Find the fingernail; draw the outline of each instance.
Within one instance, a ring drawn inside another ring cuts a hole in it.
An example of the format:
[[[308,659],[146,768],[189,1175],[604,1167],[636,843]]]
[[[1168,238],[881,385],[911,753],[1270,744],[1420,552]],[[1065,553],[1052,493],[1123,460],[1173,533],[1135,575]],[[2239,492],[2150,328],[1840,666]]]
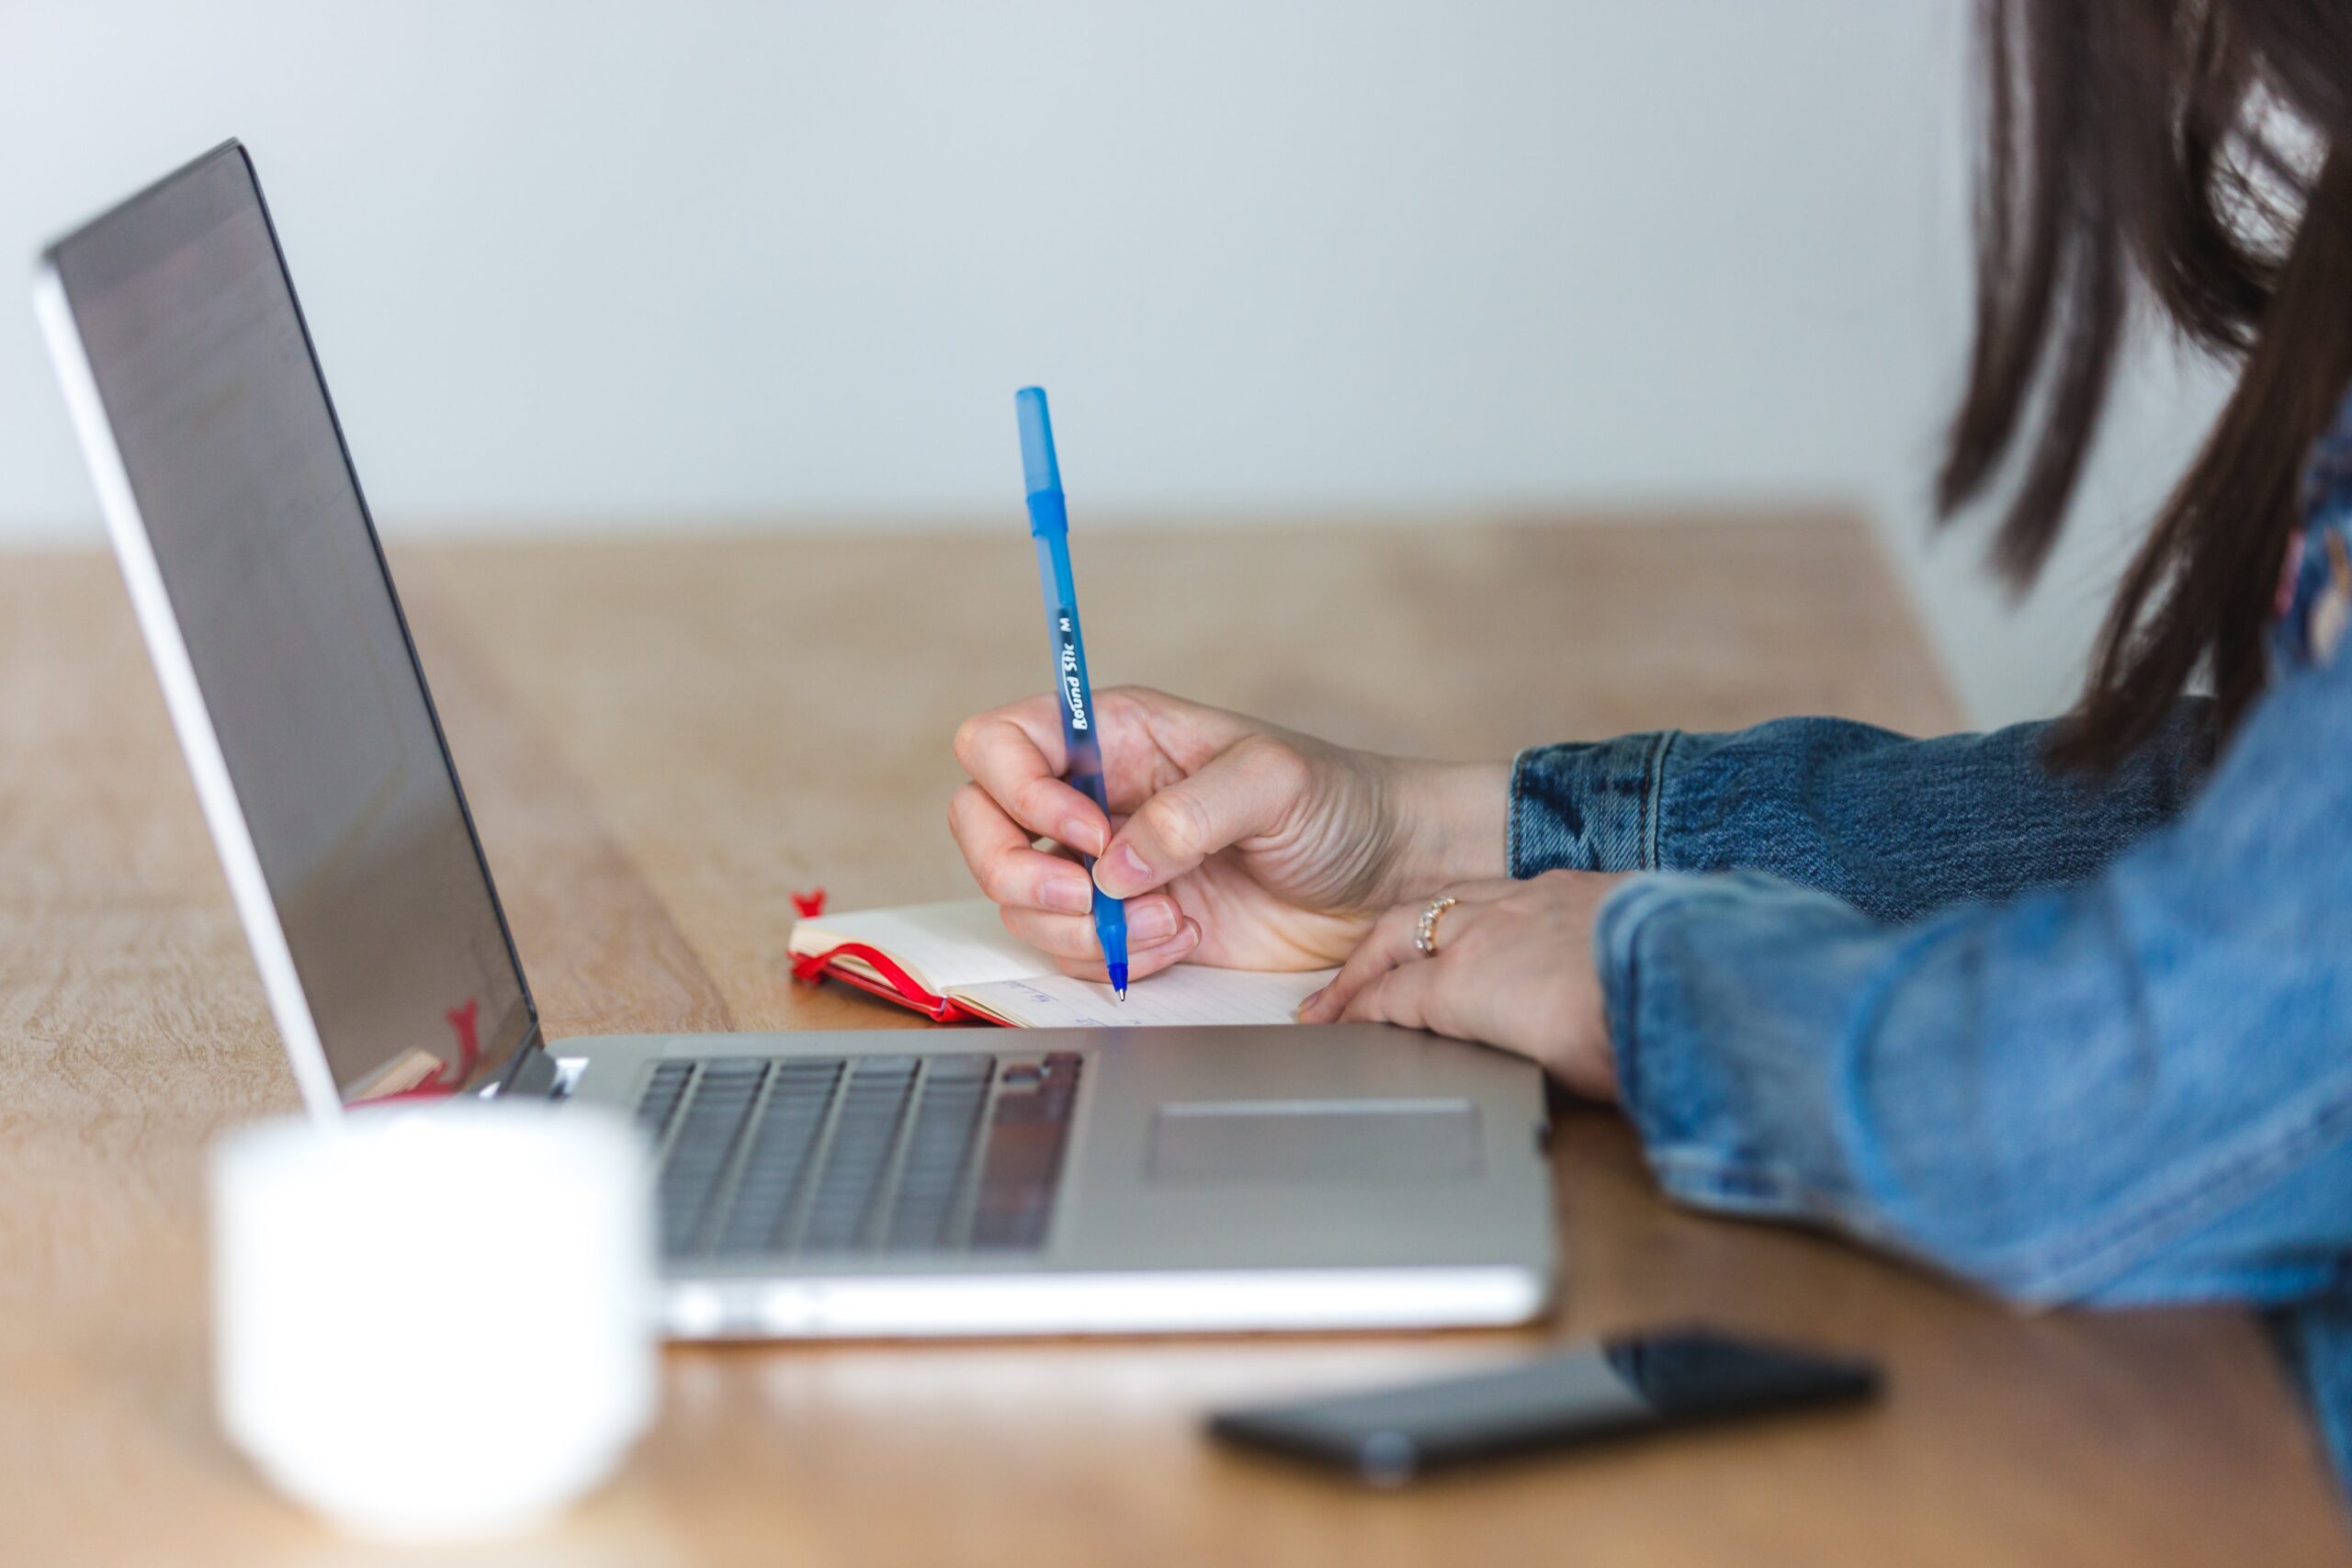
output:
[[[1124,897],[1148,888],[1153,881],[1151,873],[1131,845],[1120,844],[1098,861],[1095,869],[1095,882],[1107,893],[1115,897]]]
[[[1106,832],[1101,826],[1088,819],[1073,818],[1061,824],[1057,836],[1063,844],[1085,853],[1100,855],[1104,846]]]
[[[1328,989],[1327,987],[1313,992],[1302,1000],[1297,1009],[1297,1016],[1303,1020],[1311,1017],[1317,1010]]]
[[[1083,914],[1091,909],[1091,885],[1081,875],[1056,875],[1046,879],[1040,889],[1040,898],[1046,908],[1069,914]]]
[[[1143,906],[1128,917],[1129,935],[1138,943],[1148,943],[1163,940],[1175,934],[1179,929],[1181,920],[1177,911],[1165,903],[1156,902]]]

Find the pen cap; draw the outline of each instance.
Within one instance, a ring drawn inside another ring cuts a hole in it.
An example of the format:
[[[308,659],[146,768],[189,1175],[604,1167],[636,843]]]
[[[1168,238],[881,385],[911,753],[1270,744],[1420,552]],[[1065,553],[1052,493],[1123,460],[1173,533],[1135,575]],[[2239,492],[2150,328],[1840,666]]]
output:
[[[1016,392],[1016,408],[1026,491],[1033,532],[1048,527],[1068,525],[1046,393],[1041,388],[1030,387]]]

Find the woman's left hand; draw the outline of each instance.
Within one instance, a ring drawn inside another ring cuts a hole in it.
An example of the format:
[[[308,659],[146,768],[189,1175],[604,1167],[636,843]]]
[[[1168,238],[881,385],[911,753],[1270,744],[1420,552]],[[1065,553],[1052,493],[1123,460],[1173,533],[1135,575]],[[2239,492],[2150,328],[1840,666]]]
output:
[[[1606,1101],[1616,1099],[1616,1084],[1600,986],[1592,957],[1594,921],[1601,900],[1624,878],[1623,874],[1555,870],[1527,880],[1500,879],[1454,885],[1433,896],[1456,899],[1436,922],[1434,956],[1424,957],[1416,945],[1419,922],[1430,900],[1396,905],[1381,915],[1329,986],[1306,1000],[1298,1013],[1302,1022],[1384,1021],[1486,1043],[1530,1056],[1579,1094]]]

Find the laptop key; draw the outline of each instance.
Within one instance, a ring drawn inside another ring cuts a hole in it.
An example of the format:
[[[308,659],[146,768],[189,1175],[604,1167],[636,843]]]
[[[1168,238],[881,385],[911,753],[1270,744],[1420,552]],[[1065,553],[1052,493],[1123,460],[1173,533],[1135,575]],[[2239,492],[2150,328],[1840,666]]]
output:
[[[729,1058],[703,1064],[669,1155],[662,1167],[657,1191],[661,1234],[664,1251],[673,1255],[689,1250],[703,1233],[716,1190],[749,1119],[754,1096],[767,1067],[763,1061]]]
[[[934,1058],[926,1076],[883,1244],[891,1252],[936,1250],[946,1244],[977,1138],[995,1058],[982,1055]]]
[[[960,1249],[1034,1250],[1043,1246],[1050,1224],[1079,1087],[1081,1058],[1066,1052],[1003,1066],[991,1052],[839,1058],[665,1060],[650,1074],[636,1108],[638,1122],[656,1140],[672,1128],[658,1183],[661,1227],[666,1255],[757,1258],[852,1252],[914,1253]]]
[[[799,1245],[801,1252],[854,1251],[861,1247],[883,1177],[895,1146],[912,1084],[917,1059],[909,1056],[867,1058],[857,1063],[850,1077]]]
[[[661,1064],[652,1073],[636,1111],[636,1123],[657,1148],[661,1145],[681,1104],[692,1073],[692,1063],[673,1061]]]
[[[715,1246],[724,1254],[759,1253],[776,1246],[795,1203],[806,1185],[810,1158],[844,1064],[835,1061],[793,1064],[778,1071],[771,1084],[768,1100],[747,1154]]]
[[[934,1085],[956,1081],[976,1080],[984,1085],[994,1073],[996,1062],[995,1055],[980,1053],[956,1053],[931,1057],[925,1082]]]
[[[1081,1060],[1074,1055],[1056,1054],[1032,1073],[1007,1069],[995,1104],[974,1213],[971,1246],[981,1250],[1037,1250],[1044,1244],[1061,1176]]]

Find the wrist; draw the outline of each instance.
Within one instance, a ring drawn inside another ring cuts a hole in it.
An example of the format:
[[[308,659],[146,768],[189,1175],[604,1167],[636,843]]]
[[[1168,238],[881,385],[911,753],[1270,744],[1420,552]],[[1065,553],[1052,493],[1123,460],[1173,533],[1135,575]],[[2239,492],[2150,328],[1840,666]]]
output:
[[[1509,872],[1506,844],[1511,768],[1508,761],[1453,763],[1402,759],[1395,764],[1394,806],[1402,848],[1396,872],[1401,898],[1453,884],[1504,877]]]

